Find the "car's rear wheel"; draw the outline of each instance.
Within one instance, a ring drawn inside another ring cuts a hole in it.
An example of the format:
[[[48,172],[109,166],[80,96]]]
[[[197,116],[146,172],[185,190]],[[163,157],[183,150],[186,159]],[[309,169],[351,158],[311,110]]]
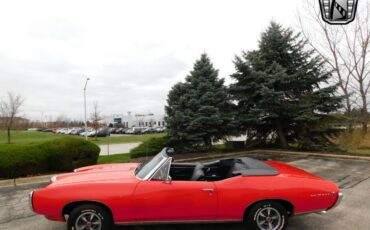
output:
[[[112,218],[108,212],[104,209],[96,205],[86,204],[88,205],[82,205],[75,208],[70,214],[67,222],[68,230],[107,230],[111,229],[112,223]]]
[[[288,216],[287,211],[284,206],[279,203],[271,201],[264,201],[266,202],[261,202],[254,205],[246,214],[245,219],[245,223],[248,229],[255,230],[282,230],[286,229],[288,222]]]

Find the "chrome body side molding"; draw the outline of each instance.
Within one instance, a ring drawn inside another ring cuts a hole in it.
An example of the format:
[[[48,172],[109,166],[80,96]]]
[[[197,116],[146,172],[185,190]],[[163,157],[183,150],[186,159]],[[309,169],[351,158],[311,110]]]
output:
[[[240,223],[244,221],[242,220],[188,220],[190,221],[184,220],[186,221],[147,221],[129,222],[115,222],[116,225],[149,225],[174,224],[193,224],[212,223]]]

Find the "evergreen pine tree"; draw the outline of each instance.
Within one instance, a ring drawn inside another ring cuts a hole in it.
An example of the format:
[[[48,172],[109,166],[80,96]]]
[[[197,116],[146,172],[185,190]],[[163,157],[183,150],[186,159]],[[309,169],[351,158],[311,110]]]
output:
[[[228,101],[227,89],[224,85],[224,80],[218,78],[218,70],[215,69],[209,58],[206,54],[202,54],[199,60],[195,62],[193,69],[187,77],[184,83],[178,83],[174,85],[168,95],[166,110],[166,120],[169,133],[173,140],[179,142],[184,146],[193,149],[204,148],[209,149],[212,144],[212,140],[221,138],[227,133],[227,124],[229,120],[229,116],[227,115]]]
[[[231,77],[237,81],[230,88],[233,99],[237,101],[238,117],[241,127],[246,130],[252,130],[257,138],[264,141],[269,137],[276,135],[282,148],[288,148],[289,141],[305,142],[311,144],[314,140],[310,136],[313,130],[317,130],[322,120],[328,120],[330,113],[340,108],[342,98],[334,95],[338,86],[328,84],[331,73],[325,70],[324,63],[315,53],[307,48],[306,41],[300,39],[300,34],[294,34],[291,29],[285,29],[276,23],[272,22],[266,31],[262,33],[257,51],[243,53],[234,60],[236,71]]]

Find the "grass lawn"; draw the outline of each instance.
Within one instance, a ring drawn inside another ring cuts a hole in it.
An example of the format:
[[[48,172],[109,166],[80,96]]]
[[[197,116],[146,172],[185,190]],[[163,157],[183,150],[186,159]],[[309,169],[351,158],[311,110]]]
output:
[[[17,144],[30,144],[45,141],[52,140],[64,136],[61,134],[56,134],[43,132],[29,131],[11,131],[11,142]],[[7,135],[6,131],[0,131],[0,144],[5,144],[7,141]]]
[[[349,149],[348,152],[351,153],[365,155],[370,155],[370,149]]]
[[[25,145],[56,139],[67,135],[59,134],[49,133],[34,131],[11,131],[11,138],[12,144],[21,145]],[[160,134],[154,134],[119,136],[103,137],[99,137],[97,141],[94,140],[94,138],[89,138],[90,141],[98,145],[110,143],[111,144],[127,143],[138,142],[142,142],[154,137],[161,137],[166,135],[162,133]],[[98,163],[111,163],[126,162],[131,159],[129,154],[114,154],[116,155],[104,156],[100,156],[98,159]],[[7,136],[5,131],[0,131],[0,146],[9,146],[6,144],[7,140]],[[79,138],[85,138],[83,137],[76,137]]]
[[[11,142],[15,144],[29,144],[56,139],[57,138],[65,136],[66,135],[60,134],[49,133],[34,131],[11,131]],[[166,135],[162,133],[160,134],[149,134],[141,135],[119,136],[103,137],[99,137],[96,142],[93,137],[88,139],[97,145],[111,143],[109,144],[127,143],[138,142],[142,142],[151,138],[156,137],[161,137]],[[0,131],[0,145],[7,143],[7,135],[5,131]],[[84,137],[79,137],[82,138]]]
[[[338,137],[333,139],[332,141],[336,144],[337,144],[343,148],[346,149],[349,154],[353,154],[370,155],[370,132],[366,133],[368,134],[363,134],[361,130],[357,129],[350,133],[343,133]]]
[[[130,160],[131,159],[130,154],[114,154],[116,155],[104,156],[99,156],[98,160],[98,164],[111,163],[117,163],[126,162]]]

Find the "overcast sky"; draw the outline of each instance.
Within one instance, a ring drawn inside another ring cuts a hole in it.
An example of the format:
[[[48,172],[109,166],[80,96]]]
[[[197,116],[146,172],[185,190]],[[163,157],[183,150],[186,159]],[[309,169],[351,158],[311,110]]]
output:
[[[93,101],[98,101],[104,114],[143,113],[153,112],[157,114],[163,113],[167,94],[173,84],[184,79],[201,53],[208,52],[216,68],[220,70],[220,76],[230,82],[229,75],[235,70],[231,60],[242,51],[256,48],[260,34],[268,25],[272,19],[284,25],[295,27],[296,13],[303,0],[260,0],[256,1],[248,0],[136,0],[126,1],[122,0],[112,1],[107,0],[95,1],[68,0],[52,1],[9,0],[0,2],[0,96],[4,98],[6,91],[13,91],[21,94],[26,99],[21,113],[32,119],[50,119],[62,114],[74,119],[83,119],[83,88],[86,77],[92,78],[87,87],[88,111],[91,112]]]

